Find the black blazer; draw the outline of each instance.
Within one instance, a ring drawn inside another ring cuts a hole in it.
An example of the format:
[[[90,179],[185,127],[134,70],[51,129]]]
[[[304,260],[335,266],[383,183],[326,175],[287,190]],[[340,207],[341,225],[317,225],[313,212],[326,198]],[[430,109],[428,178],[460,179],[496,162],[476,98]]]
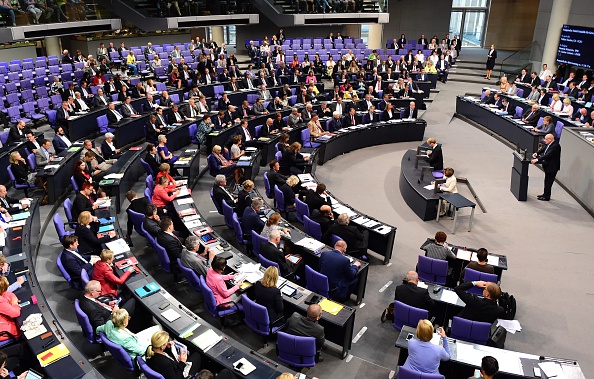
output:
[[[104,324],[111,319],[111,311],[84,296],[83,292],[79,297],[79,305],[81,309],[88,317],[92,327],[94,332],[97,327]]]
[[[93,210],[91,201],[85,196],[79,192],[77,192],[73,203],[72,210],[72,216],[74,221],[77,221],[79,216],[81,212],[86,211],[90,211],[94,216],[94,210]]]
[[[19,161],[17,164],[11,164],[10,166],[15,177],[17,183],[22,184],[26,184],[28,181],[29,166]]]
[[[283,302],[280,290],[275,286],[271,287],[267,287],[263,286],[261,282],[259,281],[255,283],[255,302],[267,308],[268,313],[271,324],[275,321],[279,319],[283,316]]]
[[[395,292],[394,299],[410,306],[422,309],[425,309],[431,312],[435,306],[434,302],[429,295],[428,290],[417,286],[416,284],[403,281],[403,284],[396,287]]]
[[[414,109],[412,113],[412,117],[411,116],[411,114],[410,107],[407,107],[404,112],[404,118],[411,118],[415,118],[416,119],[418,115],[418,111],[417,108]]]
[[[311,214],[310,218],[311,220],[320,224],[321,228],[322,234],[325,234],[329,227],[335,222],[332,220],[328,217],[324,216],[320,213],[319,209],[315,209],[309,214]]]
[[[168,358],[167,356],[159,354],[154,354],[151,358],[146,360],[147,365],[152,369],[163,376],[166,379],[184,379],[183,372],[186,365],[184,362],[178,362],[177,360]]]
[[[145,217],[143,221],[143,226],[146,231],[155,239],[161,230],[158,222],[154,220],[147,217]]]
[[[260,250],[261,255],[265,257],[265,258],[278,264],[280,269],[280,274],[284,277],[293,274],[293,268],[291,264],[285,259],[285,254],[270,242],[266,241],[261,243]]]
[[[224,201],[229,205],[232,207],[237,207],[238,205],[239,204],[235,203],[233,198],[219,186],[215,185],[214,187],[213,185],[213,195],[216,201],[222,206],[222,201]],[[244,210],[245,210],[245,207],[241,210],[242,214]],[[238,216],[240,216],[239,213]]]
[[[548,145],[543,145],[537,153],[537,163],[541,163],[546,174],[547,173],[553,173],[560,170],[560,161],[561,147],[558,141],[559,140],[555,140]]]
[[[455,288],[455,292],[466,305],[458,316],[473,321],[493,323],[498,318],[502,315],[504,311],[503,308],[498,305],[496,301],[489,299],[480,297],[475,294],[465,292],[473,286],[472,282],[465,282],[456,287]]]
[[[108,109],[106,113],[106,115],[108,119],[109,124],[112,124],[118,122],[116,115],[110,110]]]
[[[155,157],[154,157],[149,153],[147,153],[144,158],[145,162],[152,168],[155,178],[159,171],[159,167],[160,165],[157,161]]]
[[[428,159],[429,164],[436,170],[443,170],[443,155],[441,145],[437,144],[432,150],[432,152]]]
[[[284,175],[279,172],[281,171],[269,170],[268,173],[268,179],[272,190],[274,189],[274,185],[276,185],[280,188],[286,181],[288,177],[287,175]]]
[[[290,150],[286,150],[283,154],[280,161],[280,172],[285,175],[291,175],[290,168],[293,167],[297,167],[300,165],[305,165],[306,161],[302,158],[301,154],[296,154]]]
[[[279,189],[283,194],[284,196],[285,206],[293,207],[295,203],[295,194],[294,190],[300,188],[298,187],[290,187],[286,182],[279,187]]]
[[[258,214],[254,211],[252,207],[247,207],[244,211],[242,218],[243,230],[244,234],[251,238],[251,232],[252,230],[259,234],[261,233],[263,229],[265,224],[260,218]]]
[[[26,131],[27,130],[23,129],[22,134],[23,135],[19,134],[18,130],[16,125],[9,127],[9,134],[8,136],[6,145],[16,144],[21,142],[21,140],[25,139],[25,135]]]
[[[393,109],[392,111],[392,115],[391,118],[386,110],[384,110],[381,114],[380,120],[383,121],[388,121],[394,119],[398,119],[399,117],[399,113],[397,110]]]
[[[104,140],[101,145],[101,152],[105,160],[112,159],[116,159],[121,155],[112,150],[111,149],[105,140]]]
[[[102,249],[101,243],[108,241],[110,237],[98,239],[96,235],[92,228],[88,228],[81,225],[77,225],[75,232],[75,234],[78,238],[79,245],[78,250],[81,254],[85,254],[98,255],[101,253]]]
[[[327,245],[331,245],[332,234],[335,234],[346,242],[348,251],[356,251],[362,249],[366,247],[366,243],[365,238],[361,231],[360,232],[356,226],[348,225],[340,225],[337,223],[333,223],[324,234],[322,237],[322,242],[326,243]]]
[[[251,198],[249,193],[243,189],[239,191],[237,199],[237,204],[235,210],[235,211],[240,218],[241,218],[246,207],[251,206]],[[226,197],[228,197],[225,193],[221,190],[225,196]],[[220,189],[221,188],[217,186],[217,188],[219,188]]]
[[[313,190],[311,188],[307,193],[306,195],[305,202],[308,206],[311,214],[315,209],[319,210],[321,206],[326,205],[331,205],[331,204],[330,200],[325,198]]]
[[[168,234],[162,231],[157,235],[157,241],[159,245],[165,249],[170,258],[171,262],[176,262],[176,258],[181,258],[181,254],[183,249],[183,245],[179,239]]]

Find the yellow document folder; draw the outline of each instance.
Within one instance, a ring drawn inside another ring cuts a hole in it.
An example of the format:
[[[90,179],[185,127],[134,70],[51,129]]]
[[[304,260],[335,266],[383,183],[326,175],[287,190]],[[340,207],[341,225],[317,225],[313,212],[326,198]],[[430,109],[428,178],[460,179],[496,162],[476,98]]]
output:
[[[322,310],[333,315],[337,315],[343,307],[343,305],[327,299],[323,299],[319,304],[321,306]]]

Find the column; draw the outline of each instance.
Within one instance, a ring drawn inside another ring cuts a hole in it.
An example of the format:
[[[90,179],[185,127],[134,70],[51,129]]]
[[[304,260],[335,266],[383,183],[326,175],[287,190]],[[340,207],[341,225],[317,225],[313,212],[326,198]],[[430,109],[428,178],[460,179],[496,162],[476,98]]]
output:
[[[61,54],[60,42],[58,37],[44,37],[44,42],[46,50],[46,54],[49,56],[50,55],[55,55],[60,56]]]
[[[555,71],[556,67],[555,58],[556,60],[557,51],[563,25],[567,23],[572,3],[572,0],[553,0],[553,2],[545,43],[543,50],[543,54],[542,63],[548,65],[548,69],[553,72]],[[537,68],[535,71],[540,72]]]
[[[369,25],[368,48],[373,49],[378,49],[382,48],[382,44],[383,24],[371,24]]]
[[[221,44],[225,42],[223,30],[223,26],[212,26],[211,28],[212,34],[211,36],[213,40],[214,41],[220,46]]]

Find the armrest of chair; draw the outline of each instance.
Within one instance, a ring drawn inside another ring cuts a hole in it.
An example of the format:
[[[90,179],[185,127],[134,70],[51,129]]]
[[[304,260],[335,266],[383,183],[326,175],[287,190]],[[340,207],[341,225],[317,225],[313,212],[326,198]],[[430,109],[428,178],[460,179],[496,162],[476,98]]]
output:
[[[222,303],[218,305],[217,304],[217,309],[220,310],[226,310],[233,307],[237,307],[239,309],[237,306],[237,303],[233,301],[229,301],[229,302]],[[229,304],[232,304],[229,306],[225,306]]]

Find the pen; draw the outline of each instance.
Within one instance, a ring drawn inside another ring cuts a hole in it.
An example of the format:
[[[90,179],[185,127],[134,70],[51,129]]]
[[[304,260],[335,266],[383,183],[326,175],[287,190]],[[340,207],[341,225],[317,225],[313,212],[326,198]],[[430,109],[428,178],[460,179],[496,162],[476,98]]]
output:
[[[53,338],[41,347],[44,349],[46,348],[50,345],[55,342],[55,339]]]

